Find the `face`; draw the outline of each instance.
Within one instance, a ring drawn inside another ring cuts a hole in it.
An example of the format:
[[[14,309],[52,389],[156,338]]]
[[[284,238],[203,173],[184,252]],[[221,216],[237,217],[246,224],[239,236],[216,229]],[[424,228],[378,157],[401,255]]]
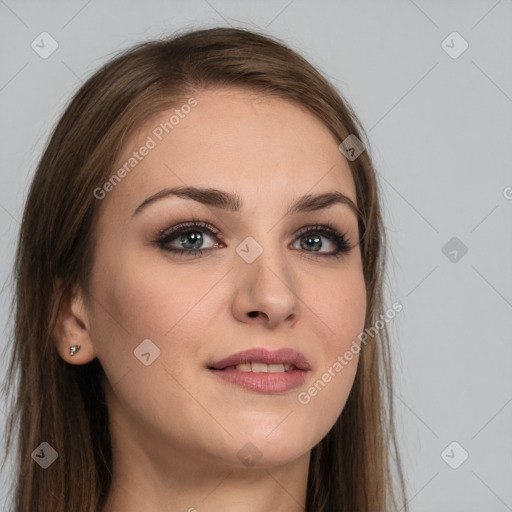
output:
[[[90,292],[93,298],[87,312],[90,342],[105,371],[111,428],[164,464],[169,458],[238,467],[254,464],[267,468],[303,457],[328,433],[344,407],[356,372],[358,356],[354,349],[351,361],[343,357],[364,327],[366,296],[358,237],[357,216],[347,202],[334,202],[321,209],[287,211],[302,196],[335,192],[356,204],[355,188],[347,162],[327,128],[308,111],[283,99],[267,97],[239,89],[219,89],[194,94],[197,104],[162,112],[145,122],[131,137],[113,172],[128,164],[102,191]],[[215,188],[238,199],[237,209],[215,200],[220,195],[196,194],[190,197],[159,192],[177,187]]]

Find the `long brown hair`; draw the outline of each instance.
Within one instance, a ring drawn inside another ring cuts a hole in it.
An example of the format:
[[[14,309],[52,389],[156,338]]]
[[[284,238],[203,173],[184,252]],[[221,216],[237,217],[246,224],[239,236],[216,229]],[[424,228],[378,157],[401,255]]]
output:
[[[69,365],[59,355],[52,335],[60,300],[78,285],[87,294],[94,244],[94,235],[99,203],[93,192],[108,179],[118,154],[134,129],[152,114],[159,112],[206,88],[238,86],[294,101],[307,108],[324,123],[340,143],[352,133],[365,143],[366,150],[349,163],[356,188],[356,199],[362,215],[361,252],[367,295],[366,329],[373,327],[383,311],[384,236],[375,171],[371,160],[369,143],[359,120],[337,90],[307,61],[276,38],[243,29],[215,28],[178,33],[170,38],[142,43],[115,57],[87,80],[73,97],[54,130],[31,183],[22,220],[13,275],[15,281],[13,347],[3,393],[13,392],[6,439],[6,454],[11,448],[13,437],[18,437],[13,505],[17,512],[97,512],[104,504],[112,477],[112,456],[103,384],[105,375],[97,358],[84,365]],[[346,406],[330,432],[312,449],[307,488],[306,512],[358,511],[363,512],[397,510],[399,490],[402,510],[406,510],[404,480],[395,436],[390,353],[386,326],[379,330],[373,329],[361,349],[357,373]],[[58,461],[44,471],[30,456],[42,442],[47,442],[58,452]]]

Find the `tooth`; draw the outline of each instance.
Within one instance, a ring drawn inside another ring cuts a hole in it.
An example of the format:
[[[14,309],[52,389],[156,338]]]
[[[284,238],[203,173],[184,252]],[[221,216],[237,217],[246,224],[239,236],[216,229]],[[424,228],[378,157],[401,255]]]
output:
[[[268,367],[268,372],[284,372],[285,369],[283,364],[269,364]]]
[[[250,372],[251,370],[251,363],[241,363],[236,366],[236,369],[243,372]]]
[[[289,364],[285,364],[284,367],[284,371],[290,371],[292,369],[293,365]]]
[[[267,372],[268,370],[268,365],[263,363],[257,363],[253,362],[252,365],[252,372],[256,373],[263,372]]]

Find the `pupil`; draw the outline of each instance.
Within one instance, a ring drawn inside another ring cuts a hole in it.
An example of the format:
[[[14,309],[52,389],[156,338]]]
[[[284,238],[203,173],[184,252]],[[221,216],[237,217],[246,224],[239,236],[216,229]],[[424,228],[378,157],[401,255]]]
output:
[[[316,250],[321,248],[321,237],[317,236],[308,235],[304,238],[307,240],[306,244],[303,244],[303,248],[312,248]],[[312,244],[314,245],[309,245],[310,242],[314,243]]]
[[[191,233],[184,235],[181,236],[181,242],[184,243],[190,242],[193,246],[195,243],[199,245],[192,247],[193,248],[198,248],[202,242],[202,236],[201,234],[197,235],[198,232],[191,232]]]

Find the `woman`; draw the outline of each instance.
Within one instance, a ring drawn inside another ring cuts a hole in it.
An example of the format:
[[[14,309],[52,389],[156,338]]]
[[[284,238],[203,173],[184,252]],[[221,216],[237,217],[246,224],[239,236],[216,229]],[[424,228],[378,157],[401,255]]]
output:
[[[375,173],[357,118],[337,92],[308,62],[277,40],[247,30],[218,28],[181,33],[169,39],[140,44],[106,64],[81,87],[58,123],[35,174],[25,208],[17,253],[14,348],[5,389],[19,385],[8,428],[9,446],[19,421],[19,447],[14,506],[18,512],[39,511],[299,511],[318,512],[406,510],[400,461],[395,444],[388,345],[382,297],[383,232]],[[396,462],[400,500],[392,478],[390,455]]]

